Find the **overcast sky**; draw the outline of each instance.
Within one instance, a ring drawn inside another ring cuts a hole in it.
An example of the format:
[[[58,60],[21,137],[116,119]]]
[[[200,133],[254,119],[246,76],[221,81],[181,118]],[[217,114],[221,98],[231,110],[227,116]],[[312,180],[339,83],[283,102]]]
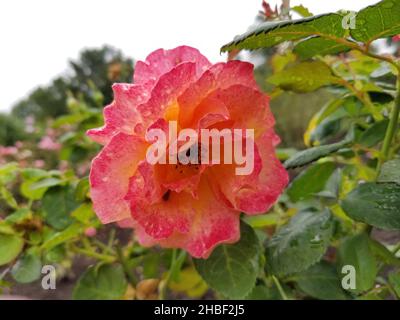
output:
[[[109,44],[121,49],[126,55],[139,59],[144,59],[148,53],[160,47],[171,48],[184,44],[198,47],[213,63],[224,58],[219,55],[219,47],[232,39],[234,35],[244,32],[253,21],[261,5],[262,0],[101,0],[9,0],[0,2],[0,111],[9,110],[12,104],[26,95],[38,85],[46,84],[53,78],[66,69],[68,59],[75,58],[83,47],[98,47],[104,44]],[[333,1],[311,0],[292,0],[293,4],[303,4],[315,14],[334,11],[341,9],[357,10],[378,0],[337,0]],[[270,4],[281,3],[277,0],[270,0]]]

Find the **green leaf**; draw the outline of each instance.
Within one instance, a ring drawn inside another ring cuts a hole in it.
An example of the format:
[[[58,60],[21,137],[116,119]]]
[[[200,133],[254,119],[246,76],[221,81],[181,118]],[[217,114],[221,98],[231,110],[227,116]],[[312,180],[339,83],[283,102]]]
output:
[[[303,272],[295,276],[296,281],[299,287],[303,292],[312,297],[317,299],[326,300],[343,300],[347,298],[346,292],[342,289],[339,277],[338,276],[335,267],[326,262],[322,261]]]
[[[355,40],[367,43],[369,43],[377,39],[394,36],[400,33],[400,2],[396,0],[383,0],[375,5],[367,7],[359,12],[356,17],[356,28],[351,30],[351,35]]]
[[[278,290],[277,290],[275,286],[267,287],[263,285],[258,285],[253,288],[253,290],[246,296],[246,300],[279,300],[282,298],[281,297]]]
[[[89,182],[88,177],[81,179],[78,184],[75,191],[75,196],[77,201],[84,201],[86,198],[89,191]]]
[[[337,168],[327,181],[323,190],[315,194],[316,196],[328,199],[333,199],[337,200],[339,198],[340,194],[340,190],[342,183],[343,177],[341,168]]]
[[[74,191],[72,187],[68,186],[63,187],[60,186],[49,189],[44,195],[42,203],[45,221],[50,225],[55,228],[59,230],[65,229],[68,226],[74,221],[70,216],[71,212],[77,208],[79,204],[75,200]]]
[[[338,151],[343,148],[348,146],[352,142],[347,139],[345,139],[339,142],[327,145],[319,146],[311,148],[301,151],[297,153],[286,161],[284,165],[286,169],[290,169],[303,166],[311,163]]]
[[[127,281],[124,274],[123,269],[120,265],[108,265],[94,266],[89,267],[79,280],[73,291],[73,299],[78,300],[114,300],[121,299],[125,293],[127,288]]]
[[[365,131],[362,134],[359,139],[359,143],[364,146],[370,148],[376,145],[384,139],[386,131],[389,121],[387,120],[382,120],[384,121],[377,122]]]
[[[287,51],[287,52],[279,54],[276,54],[271,57],[271,66],[274,74],[275,73],[280,72],[285,69],[288,65],[293,63],[296,62],[296,55],[294,55],[291,51]]]
[[[349,289],[349,291],[356,293],[360,293],[371,289],[374,285],[377,272],[377,267],[375,258],[370,247],[368,236],[364,233],[346,239],[340,246],[338,250],[338,257],[339,273],[342,274],[341,271],[343,267],[349,265],[354,267],[356,274],[356,289]]]
[[[347,46],[339,43],[333,40],[317,37],[312,38],[308,39],[302,41],[295,46],[294,51],[300,58],[306,60],[318,55],[324,56],[325,55],[332,55],[337,54],[343,52],[349,51],[351,49]]]
[[[318,145],[323,144],[329,141],[333,137],[339,134],[344,116],[341,116],[336,113],[329,116],[320,123],[311,133],[309,143],[313,145]]]
[[[61,181],[63,180],[56,178],[49,177],[51,178],[46,178],[37,182],[31,184],[29,189],[33,191],[41,189],[46,189],[46,190],[51,187],[59,185],[63,182]]]
[[[11,234],[0,234],[0,266],[7,264],[15,259],[23,249],[24,242],[22,238],[20,236]]]
[[[208,285],[215,290],[227,297],[235,299],[240,299],[246,296],[255,285],[259,267],[258,263],[260,254],[260,244],[256,235],[252,228],[242,222],[241,227],[241,238],[239,242],[231,245],[224,244],[217,247],[208,259],[194,259],[196,269]]]
[[[42,170],[40,169],[28,168],[22,170],[23,182],[20,187],[20,191],[24,197],[33,200],[37,200],[41,199],[49,187],[60,184],[62,180],[52,177],[52,176],[61,174],[57,170],[48,171]]]
[[[5,221],[7,222],[14,223],[20,223],[26,220],[28,220],[32,218],[32,212],[27,208],[22,208],[20,209],[19,209],[10,215],[6,217]]]
[[[11,271],[12,276],[17,282],[22,283],[30,283],[40,278],[41,273],[42,265],[40,257],[38,255],[31,253],[27,253],[22,256],[13,267]]]
[[[266,22],[261,24],[255,28],[237,37],[231,42],[225,45],[221,49],[221,51],[230,51],[236,49],[254,49],[271,47],[286,41],[291,41],[309,37],[312,36],[318,36],[330,38],[342,38],[345,34],[346,30],[342,29],[342,17],[340,14],[333,13],[327,14],[289,21],[273,22]]]
[[[313,116],[308,125],[308,127],[304,135],[304,141],[307,146],[310,146],[315,139],[312,139],[313,135],[315,131],[322,122],[336,112],[339,108],[343,106],[345,102],[345,99],[337,99],[330,101],[324,106]]]
[[[360,185],[349,194],[347,196],[342,202],[342,207],[348,216],[357,221],[360,221],[376,227],[388,230],[400,230],[400,217],[399,213],[400,207],[400,185],[393,183],[365,183]]]
[[[81,205],[71,213],[71,217],[72,217],[81,222],[85,224],[89,224],[92,218],[95,217],[95,214],[93,210],[92,205],[91,203],[84,203]]]
[[[267,79],[267,81],[285,90],[288,90],[299,93],[303,93],[315,91],[319,88],[332,84],[337,83],[339,79],[333,75],[329,67],[324,63],[320,61],[314,61],[310,62],[303,62],[287,68],[280,72],[273,75]]]
[[[389,250],[383,245],[377,241],[371,238],[369,243],[372,251],[375,256],[384,263],[388,265],[400,266],[400,259],[397,258],[394,253],[393,253]]]
[[[157,278],[160,273],[161,262],[162,258],[160,254],[151,252],[147,254],[143,256],[142,255],[143,261],[142,260],[141,264],[143,267],[143,274],[144,278],[148,279],[153,278]]]
[[[390,161],[386,162],[382,165],[381,171],[378,178],[378,182],[383,182],[381,183],[389,182],[393,182],[399,184],[400,184],[400,159],[395,159]]]
[[[42,248],[45,249],[49,250],[76,237],[83,232],[83,226],[78,223],[74,223],[65,229],[65,230],[58,232],[55,233],[51,236],[43,243]]]
[[[49,250],[45,253],[44,260],[47,263],[61,263],[67,257],[67,253],[66,249],[64,245],[59,245]]]
[[[277,213],[272,213],[274,212],[263,215],[252,216],[248,216],[244,217],[244,221],[252,227],[255,228],[264,228],[269,226],[273,226],[277,224],[280,218],[279,214]]]
[[[392,286],[398,298],[400,298],[400,273],[390,273],[388,277],[390,285]]]
[[[333,225],[329,209],[323,212],[301,211],[290,220],[288,224],[280,228],[270,240],[267,246],[267,263],[272,273],[281,276],[287,275],[303,271],[319,261],[328,248],[330,239],[333,232]]]
[[[4,186],[0,186],[0,195],[2,199],[6,202],[8,206],[14,209],[18,209],[18,205],[14,197],[11,192],[7,190]]]
[[[291,11],[293,11],[304,17],[311,17],[314,15],[309,11],[310,10],[302,5],[299,5],[291,7]]]
[[[15,179],[18,171],[19,170],[18,165],[17,163],[13,162],[9,163],[5,164],[7,165],[0,166],[0,184],[4,184],[4,185],[10,182]]]
[[[18,233],[13,229],[13,228],[11,224],[7,221],[3,220],[0,220],[0,234],[10,235],[14,235]]]
[[[33,200],[38,200],[42,199],[43,196],[47,189],[46,187],[39,189],[32,189],[32,185],[33,185],[37,182],[34,180],[26,180],[28,181],[24,181],[20,186],[20,191],[22,195],[28,199]]]
[[[54,122],[53,125],[53,127],[58,128],[65,125],[71,125],[79,123],[83,121],[87,116],[83,114],[79,113],[74,113],[76,114],[70,114],[58,117]]]
[[[324,162],[315,164],[304,171],[291,183],[287,190],[287,193],[291,201],[294,202],[307,199],[319,192],[322,191],[328,180],[334,171],[336,167],[335,163],[331,162]]]
[[[22,176],[24,180],[32,180],[36,181],[43,178],[47,177],[50,175],[47,171],[40,169],[31,168],[27,168],[22,170]]]

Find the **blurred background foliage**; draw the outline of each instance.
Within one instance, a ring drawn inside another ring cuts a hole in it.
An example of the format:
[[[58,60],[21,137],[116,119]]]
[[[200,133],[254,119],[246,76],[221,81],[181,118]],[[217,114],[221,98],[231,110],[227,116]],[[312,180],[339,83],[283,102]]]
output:
[[[79,58],[75,61],[70,61],[67,69],[62,76],[57,77],[47,86],[41,86],[36,89],[25,99],[16,104],[12,109],[12,115],[20,119],[32,116],[39,121],[44,121],[50,118],[55,118],[61,115],[68,113],[67,104],[68,95],[71,94],[83,99],[89,106],[99,108],[98,98],[102,99],[105,104],[112,102],[112,84],[116,82],[130,82],[133,74],[133,60],[124,56],[121,51],[106,45],[98,49],[86,49],[80,53]],[[101,94],[101,98],[92,91],[95,87]]]

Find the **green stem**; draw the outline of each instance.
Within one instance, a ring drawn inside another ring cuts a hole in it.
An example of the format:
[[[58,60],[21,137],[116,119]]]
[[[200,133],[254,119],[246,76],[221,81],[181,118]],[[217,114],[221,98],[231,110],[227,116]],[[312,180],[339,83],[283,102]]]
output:
[[[72,246],[74,247],[71,247],[72,251],[79,254],[85,255],[89,257],[97,259],[107,263],[111,263],[115,261],[117,259],[113,256],[108,255],[97,253],[97,252],[86,249],[80,248],[76,246]]]
[[[109,239],[107,245],[108,248],[112,249],[114,243],[116,231],[115,229],[111,229],[110,233],[109,234]]]
[[[171,280],[172,275],[177,261],[177,249],[173,249],[172,254],[172,256],[169,270],[168,271],[167,276],[165,280],[160,287],[160,296],[159,294],[160,300],[165,300],[166,298],[167,291],[168,285]]]
[[[129,266],[128,262],[126,258],[120,245],[118,244],[116,247],[117,256],[119,261],[120,262],[129,282],[133,288],[135,288],[137,283],[137,280]]]
[[[360,49],[359,51],[372,58],[379,60],[384,61],[390,64],[395,67],[399,74],[400,76],[400,66],[394,59],[370,52],[369,49],[370,48]]]
[[[99,247],[104,253],[108,253],[112,255],[114,254],[113,250],[108,246],[106,245],[102,242],[96,239],[93,239],[93,243]]]
[[[272,278],[281,296],[283,300],[289,300],[279,281],[275,276],[272,276]]]
[[[400,242],[399,245],[398,243],[392,251],[393,255],[397,256],[396,255],[399,250],[400,252]]]
[[[381,151],[381,156],[379,160],[377,171],[379,172],[383,163],[388,160],[390,152],[392,142],[395,135],[398,123],[400,111],[400,78],[397,81],[397,95],[395,99],[395,104],[391,112],[390,117],[389,124],[387,128],[383,144]],[[400,73],[399,76],[400,77]]]

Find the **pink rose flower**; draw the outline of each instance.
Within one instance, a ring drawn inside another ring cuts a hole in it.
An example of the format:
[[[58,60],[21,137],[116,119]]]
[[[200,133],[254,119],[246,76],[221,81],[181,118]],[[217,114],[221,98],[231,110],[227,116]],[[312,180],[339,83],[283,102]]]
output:
[[[136,62],[133,84],[113,84],[114,101],[104,109],[105,125],[101,128],[89,130],[87,135],[105,146],[93,161],[90,174],[91,196],[95,211],[103,223],[117,222],[121,226],[134,228],[139,241],[144,246],[159,245],[163,247],[183,248],[195,257],[207,258],[215,246],[222,243],[235,243],[240,237],[240,212],[250,215],[263,214],[273,205],[288,183],[288,174],[275,155],[275,145],[280,141],[273,129],[274,119],[269,107],[269,98],[259,90],[253,75],[253,65],[245,62],[235,61],[212,64],[196,49],[184,46],[169,50],[157,50],[149,55],[146,60]],[[153,127],[168,132],[168,121],[177,121],[179,129],[226,128],[254,129],[254,169],[250,175],[236,175],[235,166],[227,164],[200,165],[166,164],[150,164],[146,159],[146,153],[150,144],[145,138],[146,132]]]
[[[37,168],[44,168],[45,165],[45,161],[41,159],[38,159],[34,161],[34,167]]]
[[[44,136],[39,143],[38,146],[40,149],[45,150],[56,151],[60,149],[61,147],[61,145],[53,140],[52,138],[48,136]]]
[[[9,147],[0,146],[0,155],[5,156],[12,156],[17,154],[18,152],[18,148],[14,146],[7,146]]]
[[[15,143],[15,147],[19,149],[21,149],[23,146],[23,142],[19,141],[16,141]]]

